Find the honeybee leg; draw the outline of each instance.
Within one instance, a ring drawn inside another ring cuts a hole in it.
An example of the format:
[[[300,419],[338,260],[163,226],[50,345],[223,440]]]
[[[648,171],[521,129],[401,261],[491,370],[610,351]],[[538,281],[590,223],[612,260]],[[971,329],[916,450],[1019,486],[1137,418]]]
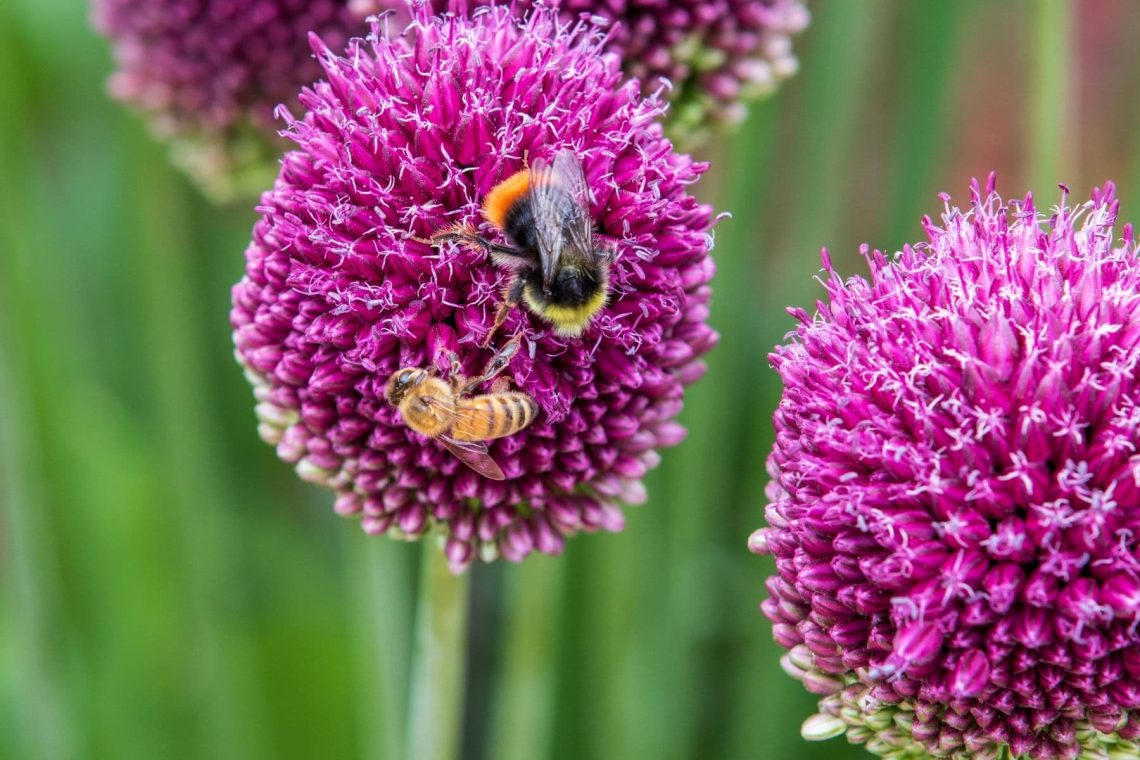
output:
[[[516,276],[511,282],[504,293],[504,301],[497,310],[494,324],[481,345],[485,348],[489,346],[494,335],[505,321],[509,313],[521,303],[523,291],[525,284],[521,278]]]
[[[462,366],[458,356],[455,352],[449,350],[450,372],[450,379],[454,388],[466,388],[469,384],[463,373]]]
[[[496,378],[492,383],[491,388],[491,393],[502,393],[508,391],[510,388],[510,381],[507,377],[501,376]]]
[[[494,378],[507,368],[510,360],[518,351],[521,341],[521,335],[516,335],[494,354],[484,369],[483,373],[478,377],[468,380],[462,387],[461,392],[466,392]],[[496,385],[500,381],[508,382],[506,378],[497,378]]]

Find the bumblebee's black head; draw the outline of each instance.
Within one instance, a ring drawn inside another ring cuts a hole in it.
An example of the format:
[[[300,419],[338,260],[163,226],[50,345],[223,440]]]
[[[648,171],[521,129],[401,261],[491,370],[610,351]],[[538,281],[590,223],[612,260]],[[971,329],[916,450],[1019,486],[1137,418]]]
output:
[[[418,368],[403,368],[392,374],[387,384],[385,396],[389,403],[395,406],[399,406],[408,391],[423,382],[429,374],[425,370]]]

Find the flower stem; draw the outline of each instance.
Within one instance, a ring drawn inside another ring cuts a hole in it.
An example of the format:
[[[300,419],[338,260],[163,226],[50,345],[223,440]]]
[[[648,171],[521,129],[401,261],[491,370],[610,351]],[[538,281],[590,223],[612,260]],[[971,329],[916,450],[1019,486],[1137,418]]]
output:
[[[434,542],[424,539],[416,621],[415,646],[412,674],[407,757],[411,760],[453,760],[458,757],[463,724],[463,696],[466,672],[467,617],[469,583],[466,575],[454,575],[449,571],[444,554]]]
[[[495,700],[489,756],[501,760],[532,760],[549,757],[552,746],[552,737],[558,644],[561,627],[565,561],[560,557],[531,557],[524,568],[510,568],[507,578],[505,634],[500,656],[502,665]]]
[[[382,760],[404,760],[406,755],[412,628],[415,557],[410,546],[401,542],[381,541],[354,530],[348,540],[349,554],[353,566],[352,579],[355,586],[356,629],[359,636],[359,650],[353,655],[361,667],[359,692],[360,724],[366,728],[362,740],[362,756]]]

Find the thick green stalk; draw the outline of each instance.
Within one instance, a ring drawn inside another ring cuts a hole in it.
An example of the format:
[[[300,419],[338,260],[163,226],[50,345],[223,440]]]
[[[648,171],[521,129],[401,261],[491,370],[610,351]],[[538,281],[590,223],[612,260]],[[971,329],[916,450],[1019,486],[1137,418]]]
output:
[[[556,655],[560,638],[565,562],[561,557],[529,557],[524,567],[508,569],[506,600],[503,606],[506,631],[500,657],[501,667],[496,693],[491,737],[488,756],[497,760],[541,760],[549,756],[554,713]]]
[[[458,757],[462,735],[468,623],[469,579],[467,575],[453,575],[440,548],[431,539],[424,539],[416,621],[415,647],[412,675],[407,757],[411,760],[454,760]]]
[[[359,531],[352,531],[347,539],[352,567],[350,581],[354,587],[355,628],[359,639],[353,656],[359,667],[358,676],[363,683],[358,687],[363,756],[380,760],[403,760],[406,743],[407,701],[409,682],[414,569],[408,552],[412,547],[387,539],[368,536]]]
[[[1029,49],[1031,80],[1029,112],[1031,120],[1028,173],[1035,193],[1043,198],[1051,198],[1050,189],[1062,182],[1074,183],[1077,179],[1068,151],[1074,136],[1072,121],[1079,110],[1070,96],[1072,89],[1071,75],[1070,0],[1035,0],[1033,42]]]

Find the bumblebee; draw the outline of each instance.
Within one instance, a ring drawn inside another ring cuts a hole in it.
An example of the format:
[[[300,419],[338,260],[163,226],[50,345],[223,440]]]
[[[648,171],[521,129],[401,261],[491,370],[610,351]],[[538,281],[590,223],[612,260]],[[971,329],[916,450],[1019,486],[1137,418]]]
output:
[[[389,403],[396,407],[406,424],[414,430],[438,441],[461,461],[483,476],[495,480],[506,479],[502,469],[489,454],[485,441],[512,435],[526,428],[537,416],[538,406],[528,394],[517,391],[507,391],[507,378],[498,378],[492,386],[491,393],[472,396],[467,395],[474,389],[502,372],[518,349],[519,341],[515,338],[494,355],[480,376],[470,379],[464,378],[457,355],[451,354],[451,374],[447,381],[435,376],[434,370],[411,367],[401,369],[390,375],[385,394]]]
[[[498,245],[468,229],[447,229],[431,237],[431,244],[454,242],[487,251],[496,265],[512,270],[514,275],[507,287],[486,345],[512,309],[524,302],[528,310],[552,325],[558,335],[578,338],[608,299],[609,271],[614,255],[610,249],[595,242],[587,201],[588,192],[581,165],[572,150],[562,150],[549,162],[538,160],[496,185],[485,198],[482,209],[485,219],[505,235],[512,245]]]

